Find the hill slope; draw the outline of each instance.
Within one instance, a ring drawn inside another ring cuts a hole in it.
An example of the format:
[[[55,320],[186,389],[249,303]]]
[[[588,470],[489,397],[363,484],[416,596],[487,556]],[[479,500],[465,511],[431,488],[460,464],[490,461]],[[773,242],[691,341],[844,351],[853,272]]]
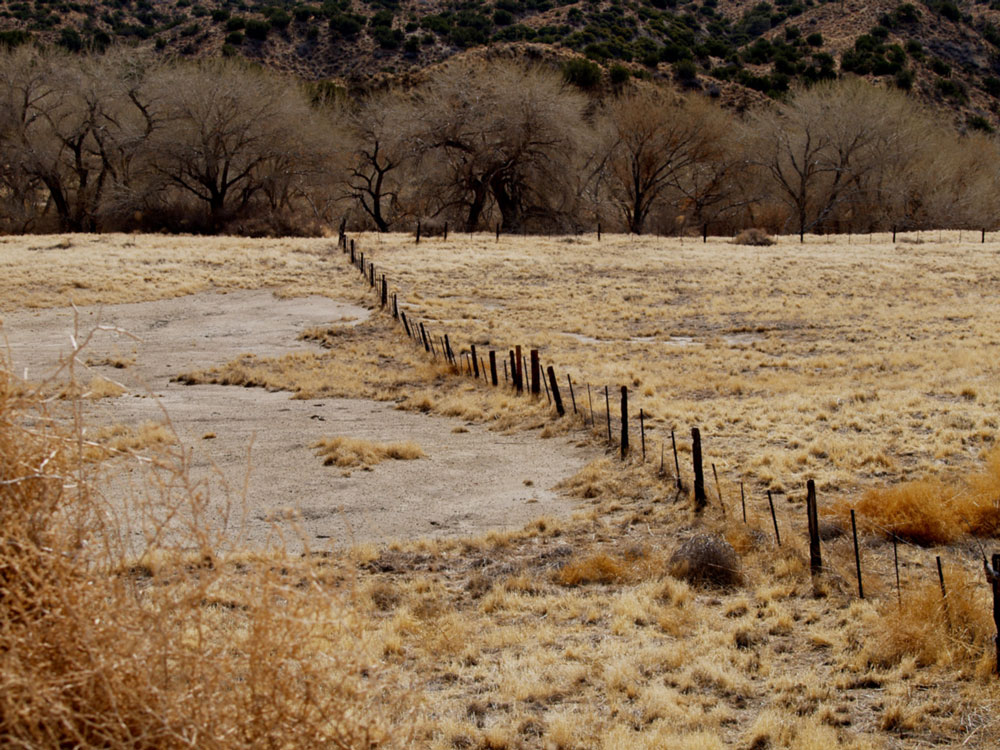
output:
[[[852,72],[915,92],[922,99],[950,113],[957,127],[990,130],[1000,124],[1000,3],[942,0],[921,3],[797,0],[753,3],[742,0],[625,0],[570,2],[563,0],[393,0],[303,2],[296,0],[106,0],[100,3],[0,0],[0,42],[12,45],[34,40],[60,45],[75,51],[103,48],[116,41],[154,48],[164,55],[193,56],[240,55],[312,80],[331,79],[364,88],[375,78],[410,74],[471,47],[506,46],[530,56],[584,55],[602,65],[604,86],[626,78],[628,74],[674,80],[679,86],[702,90],[738,108],[764,96],[779,97],[792,86]],[[580,84],[593,84],[584,68]]]

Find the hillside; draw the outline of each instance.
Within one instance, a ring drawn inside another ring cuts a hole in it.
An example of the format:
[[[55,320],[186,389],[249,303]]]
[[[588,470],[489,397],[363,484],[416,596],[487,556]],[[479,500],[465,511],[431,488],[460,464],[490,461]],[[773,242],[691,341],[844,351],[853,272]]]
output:
[[[922,3],[798,0],[754,3],[737,0],[626,0],[571,2],[561,0],[394,0],[301,2],[297,0],[104,0],[99,3],[0,0],[1,41],[9,46],[36,40],[78,51],[103,48],[117,41],[156,49],[164,55],[189,56],[239,55],[311,80],[332,80],[360,89],[379,77],[407,75],[464,50],[486,46],[514,48],[518,53],[538,57],[583,55],[601,65],[603,85],[615,85],[631,75],[675,81],[681,87],[698,89],[739,109],[762,96],[779,97],[793,85],[853,73],[916,92],[923,100],[951,113],[957,127],[990,130],[1000,125],[1000,3],[941,0]],[[599,85],[593,68],[577,66],[575,81],[584,87]]]
[[[192,2],[188,0],[106,0],[101,5],[80,3],[0,2],[7,44],[37,39],[76,50],[104,47],[116,40],[153,47],[165,54],[189,56],[240,55],[309,79],[333,79],[363,87],[375,76],[406,74],[471,47],[506,44],[536,55],[578,52],[602,65],[608,82],[630,74],[674,79],[681,86],[699,89],[739,106],[755,98],[750,91],[776,97],[796,83],[825,79],[847,71],[916,91],[924,100],[955,112],[956,125],[987,129],[997,124],[1000,64],[997,60],[1000,12],[983,4],[940,2],[915,5],[889,1],[822,3],[781,0],[774,4],[706,0],[702,4],[663,0],[635,2],[467,1],[376,0],[369,3],[329,0],[320,5],[280,0],[276,2]],[[579,83],[588,84],[586,69]]]

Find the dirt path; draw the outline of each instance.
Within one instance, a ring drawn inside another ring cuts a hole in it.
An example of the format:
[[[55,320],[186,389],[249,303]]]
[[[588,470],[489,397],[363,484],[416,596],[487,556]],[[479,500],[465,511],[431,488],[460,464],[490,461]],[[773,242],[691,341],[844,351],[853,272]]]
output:
[[[91,364],[77,375],[85,384],[95,372],[126,386],[128,394],[93,402],[89,407],[97,423],[137,424],[167,415],[183,444],[194,448],[194,479],[207,481],[219,508],[226,484],[238,500],[249,467],[245,528],[241,532],[254,547],[282,536],[293,550],[306,542],[314,547],[427,536],[473,535],[494,528],[518,528],[540,515],[566,515],[574,505],[549,488],[581,467],[594,455],[564,439],[540,440],[532,434],[504,436],[470,424],[465,432],[454,432],[460,421],[395,410],[392,404],[353,399],[293,400],[287,394],[224,386],[185,386],[169,382],[172,376],[183,371],[223,363],[246,351],[267,357],[311,346],[295,339],[303,328],[340,321],[346,326],[364,319],[369,311],[321,297],[277,299],[268,291],[242,291],[225,294],[207,293],[162,301],[80,309],[76,317],[77,338],[99,325],[117,330],[98,330],[80,359]],[[1,331],[6,335],[15,372],[38,380],[70,351],[75,318],[72,310],[56,309],[6,314]],[[308,446],[320,438],[342,435],[380,441],[415,441],[428,456],[418,461],[387,461],[368,471],[327,468]],[[123,476],[111,482],[109,493],[126,491]]]

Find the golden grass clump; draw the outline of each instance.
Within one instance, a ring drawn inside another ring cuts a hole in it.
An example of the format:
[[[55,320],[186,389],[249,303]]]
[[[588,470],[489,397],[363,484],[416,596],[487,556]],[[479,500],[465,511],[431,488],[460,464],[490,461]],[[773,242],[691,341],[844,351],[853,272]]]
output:
[[[342,467],[370,467],[389,459],[396,460],[416,460],[427,456],[417,444],[411,441],[392,443],[380,443],[368,440],[344,437],[323,438],[312,445],[317,455],[324,458],[324,464]]]
[[[388,688],[363,647],[354,607],[308,561],[292,561],[276,553],[229,566],[210,546],[211,528],[189,522],[198,519],[198,498],[190,494],[190,483],[165,481],[183,472],[162,462],[147,462],[150,470],[170,473],[161,484],[183,488],[171,507],[150,514],[166,519],[184,515],[186,520],[169,534],[165,520],[146,540],[144,560],[157,559],[157,565],[135,563],[119,541],[125,538],[94,487],[88,464],[81,460],[81,439],[70,426],[77,421],[51,411],[53,404],[16,385],[7,367],[0,367],[0,662],[0,745],[22,747],[248,748],[253,747],[400,747],[407,743],[398,727],[408,714],[399,693]]]
[[[901,606],[893,596],[880,604],[869,629],[872,634],[861,655],[864,662],[881,667],[895,666],[908,656],[914,658],[919,666],[937,665],[970,669],[974,671],[993,671],[995,654],[993,641],[996,631],[992,618],[992,607],[989,588],[985,586],[983,574],[974,575],[960,567],[950,566],[945,569],[947,595],[943,597],[936,579],[904,592]]]
[[[898,537],[922,545],[945,544],[952,543],[965,534],[987,537],[996,536],[1000,531],[1000,448],[994,448],[986,457],[985,468],[964,478],[958,478],[948,482],[941,480],[920,480],[902,483],[891,487],[867,490],[856,507],[857,512],[873,531],[886,535],[894,534]],[[837,511],[842,515],[849,515],[849,509],[843,502]]]

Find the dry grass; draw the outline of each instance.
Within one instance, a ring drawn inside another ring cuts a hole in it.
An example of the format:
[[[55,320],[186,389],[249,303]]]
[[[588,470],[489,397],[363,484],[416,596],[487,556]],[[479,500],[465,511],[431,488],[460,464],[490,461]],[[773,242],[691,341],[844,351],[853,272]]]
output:
[[[427,456],[418,445],[410,441],[394,443],[378,443],[374,441],[345,437],[322,438],[311,446],[316,450],[316,454],[324,459],[324,464],[342,467],[370,467],[389,459],[396,460],[415,460]]]
[[[896,603],[892,548],[872,526],[861,526],[866,600],[857,599],[850,535],[823,541],[824,574],[811,578],[800,489],[806,477],[818,480],[821,507],[857,505],[864,493],[896,479],[925,481],[986,498],[993,492],[994,458],[983,472],[978,458],[993,446],[999,381],[989,353],[996,344],[995,247],[933,242],[893,248],[884,237],[870,245],[823,238],[751,249],[715,239],[707,244],[640,238],[491,239],[460,236],[413,245],[410,237],[357,238],[398,289],[408,315],[426,321],[432,333],[449,332],[454,348],[538,347],[543,361],[573,375],[578,403],[587,408],[585,384],[629,384],[633,406],[646,412],[650,460],[621,463],[612,452],[566,483],[566,490],[584,503],[573,518],[541,520],[523,530],[463,540],[409,542],[294,562],[197,565],[145,560],[158,592],[184,580],[197,591],[227,628],[188,631],[215,642],[231,637],[230,617],[244,628],[265,597],[251,583],[261,577],[280,600],[299,603],[293,581],[304,581],[312,603],[346,618],[354,647],[323,649],[323,654],[371,654],[355,674],[372,700],[386,685],[364,674],[416,687],[424,701],[409,746],[428,748],[798,748],[995,747],[1000,742],[988,596],[976,551],[957,545],[945,553],[949,604],[942,608],[932,550],[901,544],[902,613]],[[603,429],[572,417],[556,420],[548,403],[474,383],[410,344],[383,314],[349,331],[314,331],[326,350],[275,359],[247,358],[196,376],[200,379],[282,388],[299,395],[363,396],[537,435],[565,433],[598,442]],[[724,536],[741,556],[742,584],[731,591],[693,588],[668,574],[670,554],[688,538],[706,532]],[[728,514],[723,518],[711,479],[709,509],[697,518],[671,476],[670,428],[678,430],[682,478],[690,485],[690,424],[702,425],[707,459],[717,464]],[[789,489],[775,497],[783,545],[777,548],[763,489]],[[391,715],[369,702],[368,718],[393,732]],[[739,480],[747,487],[748,524],[739,513]],[[230,660],[219,674],[245,674],[246,661]],[[664,476],[657,467],[662,444],[667,445]],[[965,529],[979,525],[964,505]],[[255,636],[286,626],[271,620]],[[326,619],[311,641],[324,643]]]
[[[352,747],[405,746],[406,709],[398,692],[379,679],[378,665],[367,653],[349,591],[337,571],[274,554],[226,561],[211,548],[212,529],[199,510],[200,499],[184,481],[185,469],[166,454],[148,467],[167,494],[143,498],[146,514],[160,518],[159,534],[147,537],[143,561],[131,564],[122,547],[122,529],[97,492],[93,476],[78,448],[87,442],[72,426],[79,423],[75,402],[60,410],[17,387],[7,367],[0,365],[0,522],[4,536],[0,559],[0,744],[11,747]],[[166,528],[182,514],[201,523],[175,529],[170,545]]]
[[[924,545],[949,544],[968,534],[984,537],[995,538],[1000,530],[1000,448],[993,448],[985,457],[985,467],[965,478],[952,478],[948,481],[940,480],[917,480],[887,487],[868,490],[856,505],[856,510],[870,530]],[[849,513],[846,503],[842,503],[838,513],[845,520]]]

